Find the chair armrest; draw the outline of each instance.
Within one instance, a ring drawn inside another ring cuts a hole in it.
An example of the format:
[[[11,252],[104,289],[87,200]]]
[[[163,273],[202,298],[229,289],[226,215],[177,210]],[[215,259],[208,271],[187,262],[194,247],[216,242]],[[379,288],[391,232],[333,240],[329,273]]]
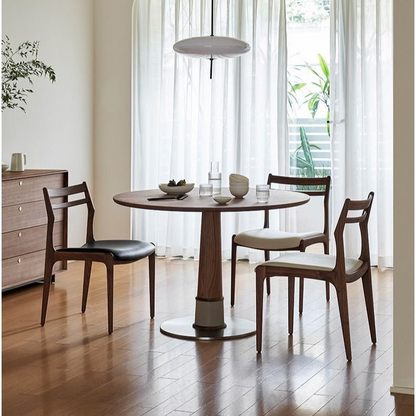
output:
[[[299,245],[301,249],[306,249],[308,246],[319,243],[323,243],[328,242],[328,238],[325,234],[321,233],[322,234],[317,234],[313,236],[306,237],[302,239],[301,240]]]

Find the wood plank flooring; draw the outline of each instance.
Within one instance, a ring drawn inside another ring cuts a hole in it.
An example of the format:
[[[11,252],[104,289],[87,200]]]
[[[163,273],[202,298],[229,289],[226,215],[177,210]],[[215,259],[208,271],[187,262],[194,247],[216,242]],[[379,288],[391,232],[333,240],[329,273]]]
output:
[[[198,263],[191,260],[157,259],[156,264],[156,317],[153,322],[149,318],[147,261],[116,267],[114,321],[114,332],[110,337],[107,332],[105,269],[94,263],[86,314],[80,314],[83,263],[71,263],[67,272],[57,275],[57,283],[52,286],[46,325],[43,329],[39,326],[42,284],[33,285],[3,294],[3,416],[111,416],[164,415],[179,416],[200,415],[373,415],[413,415],[413,396],[390,395],[389,388],[392,383],[392,308],[393,272],[374,270],[374,292],[378,341],[376,346],[371,345],[362,290],[360,282],[349,285],[349,298],[353,361],[346,363],[335,293],[327,304],[324,283],[307,280],[305,284],[305,304],[303,316],[296,314],[294,336],[287,335],[287,278],[272,278],[272,295],[265,302],[263,354],[255,354],[255,337],[232,341],[198,342],[179,340],[162,335],[158,328],[164,320],[194,314]],[[238,261],[236,303],[235,308],[229,308],[230,290],[230,262],[225,262],[223,268],[226,315],[255,320],[254,265]]]

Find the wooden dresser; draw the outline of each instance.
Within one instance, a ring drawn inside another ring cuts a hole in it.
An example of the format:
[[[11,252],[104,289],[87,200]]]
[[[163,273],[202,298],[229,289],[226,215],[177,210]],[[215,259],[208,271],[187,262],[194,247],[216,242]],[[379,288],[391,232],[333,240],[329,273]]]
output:
[[[45,255],[47,217],[43,194],[43,187],[56,188],[68,186],[68,172],[63,170],[26,170],[22,172],[11,172],[7,171],[2,173],[2,289],[7,289],[37,280],[43,279]],[[54,243],[57,248],[67,246],[67,209],[55,212],[56,219],[54,233]],[[66,269],[66,264],[60,263],[55,264],[54,271]]]

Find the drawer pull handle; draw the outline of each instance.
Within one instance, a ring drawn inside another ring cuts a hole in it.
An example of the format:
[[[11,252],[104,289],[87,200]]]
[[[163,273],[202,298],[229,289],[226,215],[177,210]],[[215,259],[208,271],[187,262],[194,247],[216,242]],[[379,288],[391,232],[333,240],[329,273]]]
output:
[[[17,261],[18,263],[22,263],[20,262],[22,261],[20,257]]]
[[[22,211],[22,207],[20,206],[18,209],[18,211],[22,212],[20,211]]]
[[[22,233],[20,231],[18,234],[18,237],[21,237],[22,235]]]
[[[20,186],[23,185],[23,181],[19,181],[19,184]]]

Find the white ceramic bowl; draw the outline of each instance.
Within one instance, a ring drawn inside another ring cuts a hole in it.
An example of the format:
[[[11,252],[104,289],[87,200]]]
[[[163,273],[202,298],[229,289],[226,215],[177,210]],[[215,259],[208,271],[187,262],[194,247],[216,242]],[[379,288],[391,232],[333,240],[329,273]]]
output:
[[[229,190],[231,194],[237,198],[243,198],[249,191],[249,187],[247,186],[230,186]]]
[[[249,181],[250,180],[246,177],[242,175],[238,174],[230,174],[229,177],[230,182],[248,183]]]
[[[235,186],[242,187],[240,186],[248,187],[249,185],[249,183],[247,182],[243,183],[245,182],[236,182],[230,181],[229,184],[231,186]]]
[[[250,181],[245,181],[235,180],[232,178],[230,178],[229,181],[230,183],[241,184],[248,184],[249,182]]]
[[[213,197],[213,198],[218,204],[223,205],[227,204],[233,198],[226,196],[215,196],[217,197]]]
[[[194,187],[195,183],[187,183],[186,185],[182,186],[170,186],[169,187],[167,183],[163,183],[159,184],[159,189],[167,194],[176,195],[184,193],[188,193],[192,191]]]
[[[249,186],[247,185],[238,185],[230,184],[229,186],[230,190],[234,190],[239,192],[246,191],[248,192]]]
[[[229,181],[230,187],[231,185],[240,186],[249,186],[249,182],[239,182]]]
[[[9,167],[10,166],[6,164],[2,164],[2,172],[6,171]]]

